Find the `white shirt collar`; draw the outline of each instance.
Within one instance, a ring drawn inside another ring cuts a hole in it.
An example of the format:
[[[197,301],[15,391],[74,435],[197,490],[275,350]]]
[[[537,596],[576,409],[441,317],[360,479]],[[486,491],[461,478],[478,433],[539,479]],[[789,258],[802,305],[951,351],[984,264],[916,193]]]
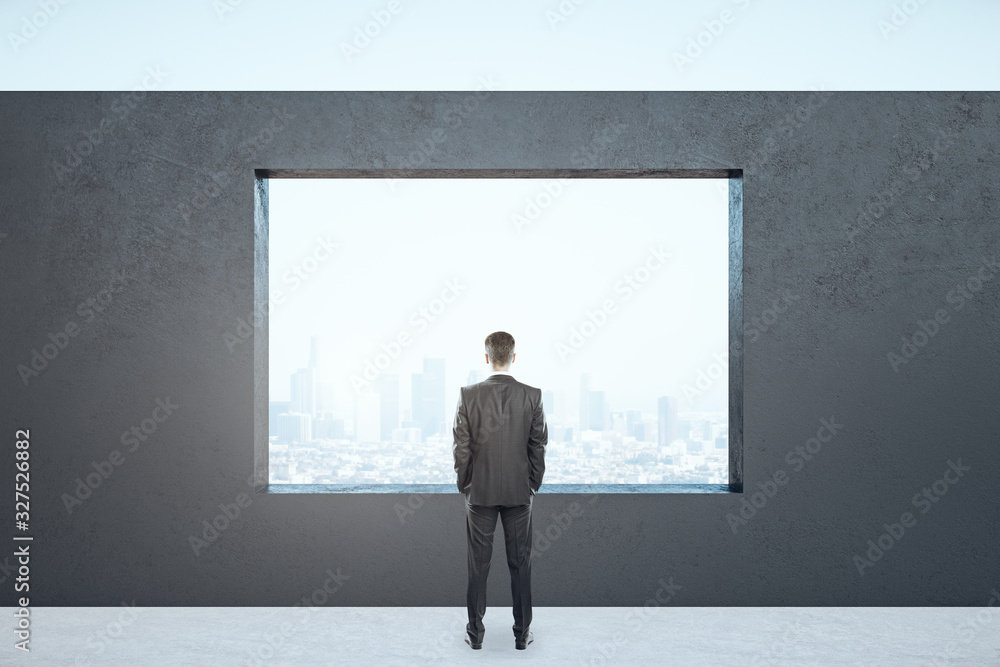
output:
[[[511,372],[506,371],[495,370],[491,372],[491,376],[494,375],[506,375],[511,376]]]

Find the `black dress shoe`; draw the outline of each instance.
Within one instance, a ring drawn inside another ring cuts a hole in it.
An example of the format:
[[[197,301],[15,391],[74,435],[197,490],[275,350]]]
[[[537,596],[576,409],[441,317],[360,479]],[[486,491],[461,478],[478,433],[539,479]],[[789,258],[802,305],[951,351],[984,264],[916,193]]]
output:
[[[518,650],[524,650],[527,646],[529,644],[533,642],[533,633],[529,630],[528,636],[524,639],[515,639],[515,648]]]
[[[482,643],[473,643],[467,634],[465,637],[465,641],[472,649],[476,650],[480,650],[482,647]]]

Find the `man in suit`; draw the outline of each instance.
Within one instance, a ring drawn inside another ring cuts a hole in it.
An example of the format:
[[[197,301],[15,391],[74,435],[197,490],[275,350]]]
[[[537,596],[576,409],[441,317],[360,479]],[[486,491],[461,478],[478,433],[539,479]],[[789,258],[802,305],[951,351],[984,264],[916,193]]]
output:
[[[534,640],[529,625],[532,619],[530,587],[530,564],[532,533],[531,515],[532,501],[541,484],[544,471],[544,453],[548,435],[543,411],[541,390],[516,381],[508,371],[515,358],[513,336],[503,331],[490,334],[485,340],[485,359],[494,372],[483,382],[461,388],[453,430],[455,467],[458,488],[466,497],[468,556],[468,581],[467,594],[468,620],[465,642],[475,649],[480,649],[485,631],[482,621],[486,608],[486,587],[492,556],[493,538],[498,516],[502,520],[513,601],[515,648],[523,649]]]

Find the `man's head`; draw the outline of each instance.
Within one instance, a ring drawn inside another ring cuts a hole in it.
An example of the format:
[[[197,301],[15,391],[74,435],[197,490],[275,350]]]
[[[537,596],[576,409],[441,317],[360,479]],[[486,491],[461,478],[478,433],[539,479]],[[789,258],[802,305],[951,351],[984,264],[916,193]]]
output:
[[[492,364],[493,370],[507,370],[516,357],[514,352],[515,344],[514,338],[508,333],[501,331],[493,333],[486,337],[485,341],[486,357],[487,363]]]

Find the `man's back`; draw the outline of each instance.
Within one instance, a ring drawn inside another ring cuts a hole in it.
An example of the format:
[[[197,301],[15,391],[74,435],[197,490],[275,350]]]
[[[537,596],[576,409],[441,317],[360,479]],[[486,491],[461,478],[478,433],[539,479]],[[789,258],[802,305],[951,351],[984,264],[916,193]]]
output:
[[[531,495],[541,486],[544,471],[544,451],[548,440],[540,390],[517,381],[510,374],[496,374],[479,383],[462,388],[453,430],[454,440],[455,469],[458,475],[458,487],[473,505],[510,506],[529,504]]]

